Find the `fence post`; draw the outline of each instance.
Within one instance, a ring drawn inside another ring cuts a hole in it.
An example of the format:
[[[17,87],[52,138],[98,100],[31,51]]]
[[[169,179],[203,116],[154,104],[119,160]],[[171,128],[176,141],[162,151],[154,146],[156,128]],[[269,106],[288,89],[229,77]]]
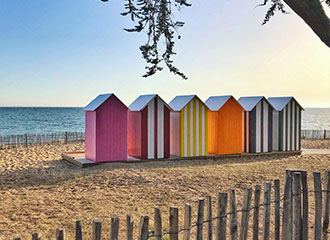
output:
[[[141,240],[147,240],[149,236],[149,217],[147,216],[141,216],[139,230],[139,235],[138,239]]]
[[[25,134],[25,147],[28,147],[28,134]]]
[[[235,190],[231,190],[230,195],[230,213],[231,211],[230,220],[230,239],[233,240],[237,240],[238,238],[238,229],[237,214],[236,197],[236,195]]]
[[[325,195],[324,211],[323,228],[322,230],[323,234],[323,240],[327,240],[328,238],[328,232],[327,232],[329,225],[329,220],[330,202],[330,171],[327,171],[326,173],[325,190],[326,190]]]
[[[207,232],[207,240],[212,240],[212,200],[211,196],[208,196],[207,199],[207,219],[208,223]]]
[[[260,201],[261,189],[261,185],[256,185],[255,188],[254,206],[253,219],[253,240],[258,240],[259,238],[259,212],[260,206],[259,208]]]
[[[217,217],[218,217],[217,221],[216,240],[225,240],[226,238],[227,219],[226,213],[227,213],[228,194],[226,193],[219,193],[218,198],[218,210]]]
[[[309,219],[308,215],[309,215],[308,191],[307,172],[308,171],[301,171],[302,187],[303,194],[302,198],[302,239],[304,240],[308,240],[309,238]]]
[[[68,132],[65,132],[65,144],[68,144]]]
[[[64,240],[64,234],[63,230],[58,228],[57,230],[56,228],[56,240]]]
[[[274,234],[275,240],[280,240],[280,181],[279,179],[275,179],[274,182],[274,196],[275,200],[274,207],[274,215],[275,229]]]
[[[203,229],[204,213],[204,199],[199,199],[198,202],[198,206],[197,221],[196,226],[197,224],[196,236],[196,240],[202,240],[203,238]]]
[[[81,223],[78,219],[76,222],[76,232],[75,239],[78,240],[82,240],[82,234]]]
[[[101,220],[98,219],[94,219],[93,222],[93,236],[92,240],[101,240],[101,238],[102,224]]]
[[[248,235],[249,223],[249,212],[251,204],[252,190],[251,188],[246,188],[244,194],[242,218],[241,219],[240,240],[246,240]]]
[[[38,233],[34,233],[33,235],[32,233],[32,240],[40,240],[39,235],[38,237]],[[1,240],[1,237],[0,239]]]
[[[263,240],[269,240],[270,221],[270,206],[271,188],[271,184],[270,182],[266,182],[265,186],[264,195],[264,201],[263,220]]]
[[[118,240],[119,224],[119,218],[117,217],[111,217],[111,227],[110,236],[110,240]]]
[[[190,236],[191,222],[191,205],[186,203],[185,206],[184,224],[184,234],[183,239],[186,240],[190,240]]]
[[[288,171],[286,171],[286,176],[284,192],[283,212],[282,231],[282,239],[285,240],[292,240],[292,224],[291,220],[292,210],[291,199],[292,193],[291,195],[292,185],[292,178]]]
[[[297,172],[296,171],[293,175],[293,239],[297,240],[301,239],[301,173]]]
[[[131,215],[127,215],[126,218],[126,240],[133,240],[133,229],[134,223],[132,219],[132,216]]]
[[[314,240],[321,240],[321,235],[322,229],[321,231],[322,212],[322,192],[321,177],[319,172],[313,172],[314,183],[314,187],[315,205],[315,215],[314,234]]]
[[[154,233],[155,237],[154,235],[155,240],[162,240],[162,223],[160,210],[159,208],[155,208],[154,211]]]
[[[170,207],[169,225],[170,239],[171,240],[178,240],[178,208],[176,207]]]

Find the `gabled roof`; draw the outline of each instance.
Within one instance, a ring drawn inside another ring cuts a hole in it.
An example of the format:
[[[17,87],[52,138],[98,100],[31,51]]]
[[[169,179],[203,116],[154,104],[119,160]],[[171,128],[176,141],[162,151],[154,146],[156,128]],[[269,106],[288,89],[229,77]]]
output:
[[[192,99],[196,97],[198,99],[207,107],[198,97],[197,95],[182,95],[180,96],[176,96],[169,104],[169,105],[173,110],[174,111],[181,111]]]
[[[171,110],[171,107],[161,98],[156,94],[151,94],[147,95],[141,95],[133,102],[129,105],[129,110],[132,111],[140,111],[146,107],[150,101],[157,97]]]
[[[303,108],[296,100],[293,96],[288,96],[290,97],[272,97],[268,98],[268,100],[272,106],[273,106],[276,111],[282,111],[288,103],[292,100],[294,100],[299,107],[304,110]]]
[[[114,94],[112,93],[108,93],[110,94],[103,94],[99,95],[91,102],[85,107],[82,109],[85,111],[94,111],[101,105],[111,96]]]
[[[208,108],[212,111],[217,111],[233,96],[229,95],[224,95],[226,96],[212,96],[207,99],[205,103]]]
[[[240,97],[238,100],[238,101],[245,110],[246,111],[252,111],[255,106],[263,99],[273,108],[273,106],[269,103],[265,97],[261,96],[252,96],[248,97]]]

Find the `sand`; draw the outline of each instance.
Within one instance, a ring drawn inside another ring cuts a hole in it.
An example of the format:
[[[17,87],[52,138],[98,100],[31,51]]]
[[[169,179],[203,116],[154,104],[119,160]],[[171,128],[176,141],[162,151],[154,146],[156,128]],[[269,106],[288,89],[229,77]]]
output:
[[[318,140],[310,140],[302,139],[302,148],[313,149],[330,149],[330,139]]]
[[[76,219],[81,219],[83,227],[83,233],[86,239],[90,238],[92,230],[91,223],[94,218],[100,218],[103,222],[103,239],[109,239],[110,218],[113,214],[120,217],[120,239],[124,239],[126,214],[132,214],[134,219],[135,237],[140,216],[147,215],[151,217],[150,225],[153,229],[153,208],[158,205],[162,211],[164,227],[168,227],[168,207],[173,206],[179,207],[180,227],[183,223],[183,209],[186,202],[191,203],[193,208],[193,222],[196,222],[196,208],[198,198],[203,198],[209,195],[213,197],[213,212],[216,213],[216,197],[218,192],[236,189],[240,208],[244,188],[249,187],[279,178],[283,189],[284,172],[287,168],[308,170],[309,188],[313,190],[312,171],[320,171],[324,177],[324,171],[330,170],[330,155],[304,155],[289,157],[257,157],[253,159],[230,159],[170,162],[160,162],[132,164],[109,164],[85,169],[81,169],[59,159],[62,151],[79,151],[84,149],[82,142],[65,145],[47,145],[16,149],[0,150],[0,235],[3,240],[12,239],[19,236],[25,239],[30,239],[32,233],[37,232],[45,239],[54,239],[55,231],[58,227],[65,229],[66,239],[74,239],[74,227]],[[311,214],[314,207],[311,200]],[[313,215],[309,217],[312,224]]]

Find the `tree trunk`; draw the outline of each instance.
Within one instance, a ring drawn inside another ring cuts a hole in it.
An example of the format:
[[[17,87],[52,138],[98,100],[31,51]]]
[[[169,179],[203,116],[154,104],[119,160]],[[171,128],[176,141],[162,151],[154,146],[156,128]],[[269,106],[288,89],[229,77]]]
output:
[[[284,0],[285,3],[298,15],[307,23],[314,32],[321,40],[323,42],[330,48],[330,20],[326,14],[319,0]]]

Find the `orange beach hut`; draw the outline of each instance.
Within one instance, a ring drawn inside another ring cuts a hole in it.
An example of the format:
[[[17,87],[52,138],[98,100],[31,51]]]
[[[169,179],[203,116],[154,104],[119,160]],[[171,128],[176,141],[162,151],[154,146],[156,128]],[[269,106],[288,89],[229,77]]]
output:
[[[237,101],[232,95],[228,95],[226,96],[213,96],[209,97],[205,103],[210,110],[208,112],[208,153],[211,154],[221,155],[224,154],[237,154],[242,153],[243,149],[243,119],[244,109]]]

